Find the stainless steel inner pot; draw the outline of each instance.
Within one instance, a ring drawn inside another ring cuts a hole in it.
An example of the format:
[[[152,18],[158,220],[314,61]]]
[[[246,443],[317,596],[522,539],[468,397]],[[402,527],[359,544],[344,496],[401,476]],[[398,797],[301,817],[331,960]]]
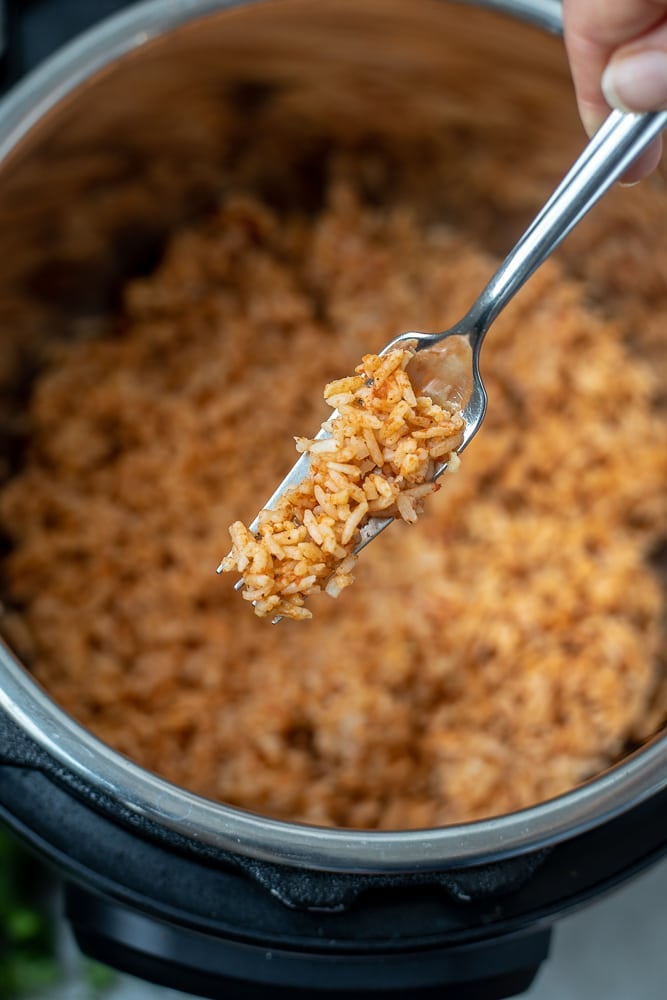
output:
[[[247,101],[262,99],[256,80],[273,79],[292,93],[294,112],[326,133],[329,120],[354,131],[369,121],[389,135],[397,118],[418,130],[436,129],[443,113],[466,122],[466,108],[486,102],[495,127],[503,127],[503,111],[520,134],[520,112],[544,116],[544,140],[560,143],[563,168],[581,140],[560,39],[560,4],[555,0],[492,0],[474,5],[433,0],[317,0],[170,0],[150,0],[81,37],[27,79],[0,109],[0,316],[10,357],[12,331],[29,336],[17,320],[26,296],[39,301],[56,332],[64,314],[75,312],[84,320],[110,309],[112,290],[135,251],[129,231],[166,234],[216,191],[213,176],[223,145],[215,106],[231,80],[247,80]],[[661,791],[667,782],[667,737],[660,736],[597,778],[559,798],[518,813],[472,824],[410,832],[365,832],[317,828],[279,822],[202,799],[143,770],[99,742],[66,714],[36,685],[8,647],[0,649],[0,706],[25,733],[75,775],[135,813],[185,837],[248,857],[326,871],[369,873],[430,870],[504,858],[548,845],[597,826]],[[63,221],[73,211],[85,219],[90,193],[105,184],[119,192],[146,176],[158,160],[167,165],[173,180],[171,194],[127,210],[124,241],[115,221],[91,217],[86,255],[73,255],[65,241]],[[532,178],[523,206],[515,207],[516,225],[526,221],[556,176]],[[530,83],[539,75],[542,85],[533,96]]]

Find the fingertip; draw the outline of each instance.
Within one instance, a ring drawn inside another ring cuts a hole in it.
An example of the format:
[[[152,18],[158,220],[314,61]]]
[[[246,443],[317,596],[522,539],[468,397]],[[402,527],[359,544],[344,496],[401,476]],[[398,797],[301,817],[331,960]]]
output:
[[[655,170],[661,160],[663,147],[662,137],[658,137],[638,158],[626,172],[619,183],[625,187],[630,187],[634,186],[647,177]]]
[[[601,78],[601,89],[609,105],[623,111],[643,112],[657,110],[667,105],[667,52],[637,47],[629,52],[624,51],[616,55],[608,64]]]
[[[589,139],[593,137],[602,124],[606,117],[606,113],[593,108],[584,106],[579,109],[582,123]]]

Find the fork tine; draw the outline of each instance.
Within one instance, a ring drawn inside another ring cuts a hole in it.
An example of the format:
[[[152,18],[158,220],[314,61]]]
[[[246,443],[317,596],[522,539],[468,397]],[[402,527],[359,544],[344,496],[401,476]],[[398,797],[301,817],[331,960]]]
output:
[[[393,518],[380,518],[376,517],[371,519],[362,526],[360,534],[360,539],[357,545],[353,551],[357,554],[376,537],[392,522]],[[240,591],[244,584],[244,580],[242,576],[234,585],[234,591]],[[271,624],[276,624],[281,621],[283,616],[277,616],[271,620]],[[273,496],[269,502],[275,501],[280,492],[280,488]],[[222,571],[222,562],[216,571],[219,575]],[[256,522],[252,522],[255,527],[251,526],[251,530],[255,530]]]
[[[386,528],[395,518],[389,517],[382,518],[378,517],[372,517],[360,528],[360,539],[353,551],[357,554]]]
[[[288,490],[300,484],[307,476],[310,465],[308,454],[302,454],[297,461],[292,467],[278,487],[271,496],[262,509],[267,510],[272,510]],[[249,526],[250,533],[255,533],[259,526],[259,514]],[[320,431],[315,439],[318,440],[330,436],[328,433]]]
[[[360,531],[360,539],[353,551],[357,554],[376,537],[392,522],[393,518],[389,517],[385,518],[375,517],[369,519],[362,527]],[[239,591],[243,588],[244,581],[241,577],[234,585],[234,590]],[[281,616],[272,620],[272,625],[281,620]],[[256,529],[257,522],[253,522],[251,527],[252,532]],[[222,571],[222,562],[216,571],[219,575]],[[277,499],[277,494],[274,494],[269,503]]]
[[[378,535],[392,522],[393,518],[380,518],[376,517],[370,519],[361,529],[359,542],[353,551],[357,554]],[[270,620],[273,626],[283,620],[283,616],[277,616]],[[243,579],[240,579],[235,585],[235,590],[240,590],[243,585]]]
[[[306,478],[310,465],[309,454],[302,454],[289,471],[283,480],[271,496],[262,509],[267,510],[273,509],[288,490],[300,484]],[[323,424],[313,440],[321,440],[330,436],[329,432]],[[259,514],[249,526],[249,531],[254,534],[258,531],[259,523]],[[237,591],[243,587],[243,577],[233,587]],[[219,574],[223,572],[223,559],[215,571]],[[328,419],[332,420],[338,415],[338,411],[333,411]]]

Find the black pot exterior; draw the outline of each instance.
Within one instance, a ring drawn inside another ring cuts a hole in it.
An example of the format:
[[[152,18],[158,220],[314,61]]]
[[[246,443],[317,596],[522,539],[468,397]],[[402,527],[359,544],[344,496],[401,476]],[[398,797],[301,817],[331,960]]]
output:
[[[1,723],[0,816],[67,876],[67,914],[82,948],[90,956],[152,981],[218,998],[223,988],[232,996],[287,996],[326,988],[331,996],[400,995],[407,989],[419,996],[439,995],[494,1000],[518,994],[530,984],[547,952],[552,920],[652,863],[664,853],[667,836],[667,793],[651,799],[600,828],[549,849],[466,870],[382,876],[311,872],[251,859],[190,841],[132,814],[77,779],[3,717]]]

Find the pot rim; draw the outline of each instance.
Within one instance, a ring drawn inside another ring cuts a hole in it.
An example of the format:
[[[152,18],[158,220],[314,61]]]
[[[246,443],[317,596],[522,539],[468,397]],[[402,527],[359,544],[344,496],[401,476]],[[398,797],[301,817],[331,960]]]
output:
[[[201,798],[143,769],[101,742],[55,704],[36,683],[7,646],[0,642],[0,707],[40,747],[95,790],[110,796],[135,814],[172,831],[221,850],[294,867],[350,873],[415,872],[485,863],[548,846],[600,825],[654,795],[667,785],[667,734],[658,737],[601,775],[557,798],[511,814],[475,822],[434,829],[399,831],[365,831],[316,827],[275,820]],[[81,35],[28,76],[0,105],[0,167],[48,112],[90,77],[128,53],[190,21],[237,6],[278,0],[149,0],[145,0]],[[563,25],[559,0],[456,0],[504,13],[559,34]]]

